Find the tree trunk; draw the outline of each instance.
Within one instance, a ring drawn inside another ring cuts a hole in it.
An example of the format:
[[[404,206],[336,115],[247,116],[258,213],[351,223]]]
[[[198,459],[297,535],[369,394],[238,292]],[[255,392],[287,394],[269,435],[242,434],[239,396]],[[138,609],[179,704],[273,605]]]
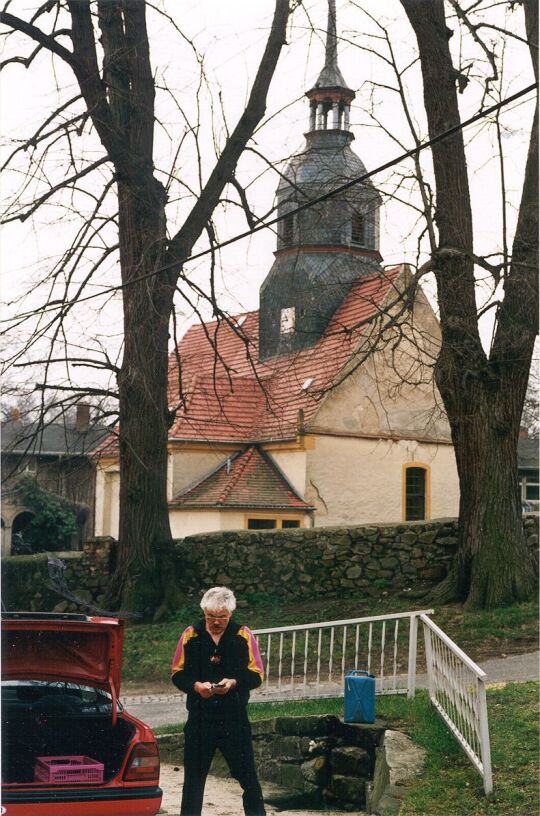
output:
[[[460,502],[460,538],[455,567],[455,579],[458,598],[466,600],[467,606],[473,608],[490,608],[530,598],[534,592],[535,580],[533,560],[525,541],[518,484],[516,451],[520,411],[515,409],[513,427],[504,426],[497,421],[497,401],[487,389],[477,390],[477,401],[474,413],[462,431],[462,437],[457,453],[461,495]]]
[[[146,618],[161,616],[177,605],[178,596],[172,562],[167,496],[168,429],[172,421],[168,408],[168,334],[175,288],[183,265],[221,200],[225,186],[231,182],[241,155],[265,113],[268,90],[283,45],[291,9],[288,0],[275,0],[274,17],[247,104],[232,133],[228,136],[213,169],[179,230],[166,240],[165,191],[154,176],[153,153],[155,87],[147,33],[145,0],[67,0],[72,51],[57,41],[67,30],[54,28],[51,35],[38,28],[47,3],[28,21],[0,10],[0,20],[38,44],[30,59],[14,58],[28,66],[42,47],[68,64],[75,74],[88,115],[105,151],[96,167],[106,160],[113,164],[118,193],[119,237],[124,323],[124,357],[118,377],[119,405],[120,501],[119,557],[107,605],[132,611]],[[46,122],[47,126],[63,110],[63,106]],[[63,15],[57,14],[54,19],[63,23]],[[63,306],[57,324],[62,326]],[[39,204],[25,212],[25,219]],[[67,190],[75,180],[66,180]],[[56,128],[50,134],[56,142]],[[213,302],[213,290],[207,296]]]
[[[450,423],[460,485],[459,543],[456,561],[447,581],[434,593],[440,598],[459,598],[472,607],[490,607],[530,598],[535,591],[534,560],[525,543],[517,476],[517,445],[522,408],[537,328],[538,295],[537,270],[537,124],[533,129],[511,266],[504,283],[505,297],[498,314],[497,330],[490,358],[483,350],[479,334],[475,294],[472,223],[464,143],[461,132],[432,148],[437,196],[436,218],[439,235],[439,250],[432,255],[437,283],[442,342],[434,373]],[[459,122],[455,72],[451,59],[443,0],[400,0],[417,36],[423,78],[425,106],[431,138]]]
[[[144,618],[161,617],[177,605],[178,595],[170,566],[172,542],[167,505],[167,442],[170,423],[167,398],[169,321],[173,302],[174,284],[170,272],[152,276],[152,271],[163,263],[165,237],[164,230],[164,189],[150,175],[144,183],[118,183],[120,253],[124,294],[124,356],[118,380],[120,412],[119,418],[120,484],[119,559],[113,583],[111,600],[115,607],[123,607]]]

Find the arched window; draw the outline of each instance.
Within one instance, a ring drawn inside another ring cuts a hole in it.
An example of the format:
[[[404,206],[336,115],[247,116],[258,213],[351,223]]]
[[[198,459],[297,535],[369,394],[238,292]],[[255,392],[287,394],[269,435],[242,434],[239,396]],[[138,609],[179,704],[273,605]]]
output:
[[[283,243],[287,246],[292,245],[294,238],[294,214],[289,214],[284,217],[283,223]]]
[[[16,516],[12,525],[11,548],[11,555],[18,555],[33,553],[35,550],[32,544],[31,538],[28,534],[28,529],[31,522],[34,517],[34,513],[27,511],[23,511]]]
[[[404,521],[417,521],[429,519],[429,469],[425,466],[416,463],[404,466]]]
[[[356,244],[365,245],[366,241],[366,230],[365,219],[363,215],[356,213],[354,213],[352,217],[351,226],[351,241]]]

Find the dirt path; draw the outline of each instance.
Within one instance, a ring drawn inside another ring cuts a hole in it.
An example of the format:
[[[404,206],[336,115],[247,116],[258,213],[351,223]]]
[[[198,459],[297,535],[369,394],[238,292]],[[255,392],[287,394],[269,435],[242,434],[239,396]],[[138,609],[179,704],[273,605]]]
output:
[[[241,796],[241,788],[235,780],[225,779],[209,776],[206,785],[203,816],[240,816],[243,812]],[[162,816],[179,816],[183,776],[183,767],[175,771],[175,766],[163,763],[161,767],[160,784],[163,790]],[[283,816],[321,816],[321,811],[313,811],[296,810],[292,811],[278,811]],[[324,811],[324,816],[343,816],[343,811]],[[279,813],[272,806],[266,806],[268,816]],[[356,816],[360,816],[360,811],[356,811]]]

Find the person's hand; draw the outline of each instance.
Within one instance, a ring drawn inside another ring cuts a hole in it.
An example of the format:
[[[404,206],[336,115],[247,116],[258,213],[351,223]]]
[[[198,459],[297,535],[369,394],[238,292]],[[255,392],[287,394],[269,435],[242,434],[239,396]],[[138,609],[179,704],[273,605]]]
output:
[[[224,695],[228,693],[232,689],[236,687],[237,683],[236,679],[223,678],[218,685],[221,687],[214,687],[213,690],[214,694],[219,695]]]
[[[207,699],[211,698],[214,694],[214,690],[210,682],[204,682],[196,681],[193,687],[194,691],[200,695],[203,699]]]

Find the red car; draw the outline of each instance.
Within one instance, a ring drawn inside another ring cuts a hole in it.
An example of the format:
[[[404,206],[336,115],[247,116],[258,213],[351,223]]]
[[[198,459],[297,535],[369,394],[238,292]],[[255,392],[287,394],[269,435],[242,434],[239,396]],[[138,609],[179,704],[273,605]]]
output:
[[[155,816],[160,808],[162,792],[159,786],[159,753],[154,735],[148,726],[128,714],[119,703],[123,641],[123,622],[119,619],[71,614],[39,613],[2,613],[2,803],[0,813],[11,816]]]

